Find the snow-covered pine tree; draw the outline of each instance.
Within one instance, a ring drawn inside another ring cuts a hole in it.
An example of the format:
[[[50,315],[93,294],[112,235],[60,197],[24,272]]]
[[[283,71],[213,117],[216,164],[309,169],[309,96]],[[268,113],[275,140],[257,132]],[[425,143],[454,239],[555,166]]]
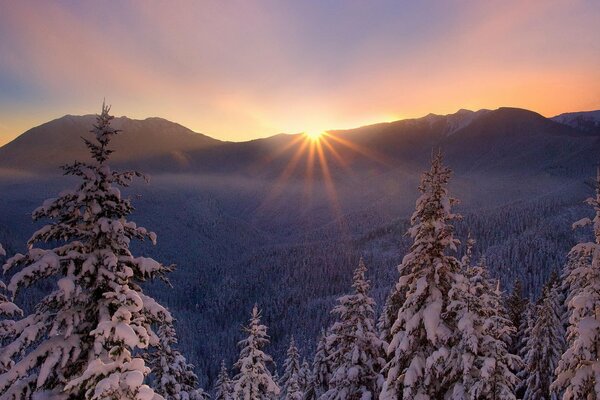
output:
[[[387,347],[392,339],[392,327],[398,315],[399,310],[404,302],[406,294],[406,287],[395,284],[387,298],[382,311],[379,317],[377,327],[380,333],[380,337],[384,342]],[[387,357],[387,353],[383,356]]]
[[[561,318],[562,313],[556,309],[560,305],[558,283],[553,286],[548,286],[545,292],[540,304],[535,306],[535,312],[532,316],[533,324],[530,330],[526,341],[524,363],[525,361],[526,374],[524,400],[558,400],[559,396],[556,392],[550,392],[550,386],[555,378],[555,371],[563,351],[564,345],[564,335]]]
[[[384,343],[379,337],[375,323],[374,301],[369,295],[370,285],[365,276],[366,266],[361,258],[353,277],[354,294],[338,297],[338,304],[332,312],[337,315],[338,319],[331,328],[327,339],[331,349],[332,374],[329,383],[329,389],[321,396],[321,400],[370,399],[378,398],[383,379],[381,370],[385,362],[383,358],[384,348]]]
[[[287,381],[288,385],[285,392],[283,397],[280,398],[283,400],[303,400],[304,394],[300,387],[298,380],[298,374],[294,372]]]
[[[235,379],[233,387],[234,400],[271,400],[280,394],[280,390],[277,384],[274,380],[269,370],[267,365],[272,362],[272,358],[262,350],[269,342],[269,338],[267,334],[267,327],[260,322],[261,315],[256,304],[253,308],[251,318],[248,326],[243,330],[248,334],[247,338],[239,342],[241,349],[239,358],[235,365],[239,372]]]
[[[311,379],[311,370],[309,365],[306,359],[304,357],[303,359],[298,376],[298,382],[300,386],[300,389],[304,392],[306,392],[310,385]]]
[[[507,362],[514,367],[519,366],[518,360],[506,354],[506,342],[497,335],[498,326],[490,324],[498,312],[497,305],[499,299],[495,290],[495,286],[489,278],[483,256],[477,265],[471,265],[472,251],[474,242],[470,237],[467,242],[467,251],[461,261],[463,274],[456,274],[456,279],[449,293],[450,301],[447,312],[455,315],[457,320],[456,342],[451,346],[447,364],[447,377],[461,376],[461,380],[454,383],[451,394],[448,398],[457,400],[464,399],[513,399],[516,377],[508,370],[509,376],[503,381],[508,383],[503,389],[502,396],[496,398],[497,385],[490,383],[494,374],[489,373],[491,364],[494,370],[504,368]],[[495,324],[508,322],[498,319]]]
[[[15,320],[12,320],[16,317],[21,317],[23,314],[22,310],[12,302],[6,291],[6,285],[0,280],[0,355],[3,354],[2,344],[8,342],[14,331]],[[0,358],[0,374],[5,372],[12,367],[14,363],[11,358],[3,359],[5,358]],[[0,258],[6,256],[6,252],[0,243]]]
[[[226,365],[224,360],[222,360],[220,369],[215,385],[214,389],[215,395],[215,400],[233,400],[233,390],[232,383],[230,379]]]
[[[300,391],[299,377],[301,369],[300,359],[300,355],[295,343],[293,336],[292,335],[287,352],[287,357],[283,363],[284,372],[279,382],[279,385],[281,389],[281,399],[287,399],[288,389],[293,379],[296,386],[295,391],[298,392]],[[303,396],[302,392],[299,393]]]
[[[9,327],[15,323],[11,319],[22,315],[22,310],[14,304],[6,293],[7,288],[4,282],[0,281],[0,343],[4,342],[12,329]],[[6,256],[6,253],[1,243],[0,246],[0,259]],[[0,372],[3,372],[2,360],[0,358]],[[0,354],[2,354],[1,349]]]
[[[518,379],[513,372],[522,368],[522,360],[516,355],[511,354],[508,350],[514,329],[508,318],[504,305],[504,299],[498,282],[491,298],[492,306],[492,315],[485,321],[484,330],[486,334],[481,345],[483,362],[478,379],[474,382],[474,386],[470,388],[471,398],[479,400],[515,400],[515,390],[518,383]]]
[[[575,223],[573,227],[584,226],[593,223],[594,242],[580,243],[574,246],[570,252],[563,276],[563,280],[567,295],[565,303],[568,310],[569,320],[567,331],[567,347],[560,360],[556,371],[557,377],[552,386],[552,390],[564,393],[562,398],[566,400],[585,399],[600,399],[600,394],[600,168],[596,180],[596,196],[585,201],[594,208],[595,214],[593,221],[587,217]]]
[[[388,356],[390,360],[386,366],[385,373],[386,377],[381,396],[381,400],[412,399],[438,399],[444,398],[461,376],[450,377],[444,369],[452,342],[455,338],[456,322],[452,314],[446,312],[449,292],[455,280],[455,275],[460,272],[460,261],[446,253],[455,251],[459,242],[454,236],[454,228],[450,223],[460,217],[451,211],[451,207],[458,201],[448,196],[447,185],[452,171],[442,164],[442,156],[439,151],[432,159],[431,169],[423,174],[419,188],[421,195],[416,203],[416,209],[411,219],[410,236],[415,240],[409,251],[398,268],[400,275],[397,287],[405,288],[406,296],[392,327],[392,339],[388,347]]]
[[[526,321],[524,319],[529,302],[528,298],[525,297],[524,292],[523,284],[520,279],[516,279],[511,292],[506,301],[506,307],[509,319],[512,325],[515,329],[511,339],[511,345],[509,351],[513,354],[520,354],[520,350],[524,345],[524,328],[526,328]]]
[[[172,269],[150,258],[133,256],[129,248],[131,241],[148,239],[155,244],[156,235],[126,219],[133,209],[130,201],[122,197],[118,186],[128,186],[139,172],[113,172],[106,163],[112,151],[108,147],[111,139],[118,131],[110,127],[109,107],[103,105],[92,131],[94,140],[84,139],[93,159],[91,163],[76,162],[64,167],[65,174],[80,178],[81,182],[75,189],[62,192],[57,198],[48,200],[33,212],[34,220],[50,219],[50,223],[35,232],[29,241],[29,251],[25,254],[17,254],[6,262],[4,270],[16,270],[7,288],[14,294],[46,278],[56,279],[57,288],[37,305],[34,312],[15,324],[15,339],[3,348],[0,358],[16,360],[11,369],[0,376],[0,393],[9,398],[31,398],[33,391],[46,397],[56,395],[71,399],[155,399],[162,398],[143,382],[150,371],[140,354],[159,341],[151,326],[172,321],[169,312],[141,290],[140,283],[152,278],[163,276]],[[56,247],[49,249],[34,246],[38,243],[56,243]]]
[[[146,353],[144,357],[152,371],[154,376],[153,389],[167,400],[204,400],[208,399],[208,395],[200,388],[198,388],[198,379],[193,370],[193,365],[188,364],[184,356],[177,350],[173,346],[177,344],[176,334],[173,325],[169,323],[165,323],[159,327],[158,332],[159,341],[154,351]]]
[[[312,367],[312,381],[313,389],[310,393],[314,392],[314,399],[318,398],[329,389],[329,382],[332,372],[332,367],[331,354],[332,350],[327,340],[329,336],[325,331],[322,331],[318,340]]]
[[[527,356],[527,349],[526,347],[527,341],[531,334],[535,322],[536,304],[529,301],[521,322],[521,328],[522,332],[521,343],[518,354],[522,360],[525,360]],[[528,376],[529,375],[525,364],[522,368],[515,372],[519,380],[516,391],[517,398],[522,399],[525,393]]]

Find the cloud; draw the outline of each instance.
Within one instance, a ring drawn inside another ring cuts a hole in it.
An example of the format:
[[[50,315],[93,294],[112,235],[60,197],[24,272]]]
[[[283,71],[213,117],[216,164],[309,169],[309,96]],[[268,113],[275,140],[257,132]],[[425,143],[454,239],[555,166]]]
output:
[[[4,140],[31,126],[62,114],[94,112],[105,95],[117,112],[138,118],[159,115],[221,139],[240,140],[283,132],[349,127],[384,119],[417,116],[431,112],[451,112],[461,107],[490,108],[506,105],[528,107],[548,115],[580,108],[600,108],[600,45],[598,41],[600,8],[595,1],[497,1],[481,2],[459,0],[448,2],[338,2],[246,1],[93,3],[89,2],[13,2],[4,6],[0,21],[0,106],[0,118],[9,131]]]

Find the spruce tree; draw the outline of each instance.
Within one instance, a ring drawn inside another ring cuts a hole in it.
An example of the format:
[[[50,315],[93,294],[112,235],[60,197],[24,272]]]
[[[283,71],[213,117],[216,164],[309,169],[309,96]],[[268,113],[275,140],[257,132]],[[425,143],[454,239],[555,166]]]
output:
[[[221,365],[220,371],[217,378],[215,385],[215,400],[233,400],[233,390],[232,383],[230,379],[226,365],[224,360],[222,360]]]
[[[398,316],[399,311],[404,302],[407,289],[396,284],[393,287],[385,302],[384,307],[378,321],[377,325],[381,338],[384,342],[387,348],[392,339],[392,327]]]
[[[295,392],[299,392],[303,396],[300,387],[299,378],[301,370],[300,359],[300,355],[296,346],[293,335],[290,340],[290,344],[287,353],[287,357],[284,362],[284,373],[280,380],[281,396],[282,399],[286,399],[291,381],[293,379],[296,386]]]
[[[304,392],[306,392],[311,384],[312,377],[310,376],[312,375],[310,367],[306,359],[304,357],[303,359],[298,376],[298,380],[300,387],[300,389]]]
[[[458,201],[448,195],[447,188],[451,173],[450,169],[443,165],[441,153],[437,153],[432,160],[431,169],[423,174],[419,188],[421,194],[416,203],[416,209],[411,219],[410,235],[414,241],[409,253],[405,256],[399,267],[400,278],[396,286],[406,290],[406,297],[393,324],[388,352],[389,361],[386,367],[386,378],[381,396],[383,400],[410,399],[442,399],[461,378],[457,376],[448,376],[445,366],[449,355],[449,349],[455,337],[456,323],[452,314],[447,312],[449,292],[455,280],[455,275],[460,272],[460,261],[447,253],[455,250],[459,242],[454,236],[454,229],[451,223],[460,217],[450,210]]]
[[[503,312],[498,307],[500,301],[493,282],[489,280],[485,259],[481,258],[477,265],[470,265],[473,240],[468,240],[467,253],[462,260],[464,274],[457,274],[455,282],[449,293],[450,301],[448,312],[455,315],[457,320],[456,342],[451,345],[447,366],[447,376],[461,376],[460,380],[453,385],[450,399],[514,399],[514,387],[517,379],[508,367],[516,368],[520,366],[518,359],[507,352],[507,336],[501,336],[510,329],[510,324],[506,319],[498,318],[498,314]],[[499,381],[495,374],[499,371],[506,375]]]
[[[130,200],[123,197],[118,187],[128,187],[139,172],[115,172],[106,164],[112,152],[108,145],[118,131],[110,126],[113,117],[109,115],[109,107],[104,105],[92,130],[93,139],[84,139],[92,158],[92,163],[77,162],[63,167],[65,174],[80,178],[80,183],[75,189],[62,192],[56,198],[47,200],[33,212],[34,221],[49,220],[48,224],[36,231],[28,242],[29,248],[26,254],[17,254],[6,262],[4,270],[15,271],[7,288],[14,294],[42,280],[56,282],[55,290],[43,298],[32,313],[16,325],[15,339],[3,349],[2,359],[15,359],[14,367],[0,376],[0,392],[10,398],[29,398],[33,392],[41,396],[59,395],[71,399],[155,399],[162,398],[143,382],[150,371],[141,356],[148,348],[157,345],[157,337],[152,326],[172,322],[168,311],[143,292],[139,284],[151,278],[162,277],[172,269],[150,258],[133,256],[129,247],[133,240],[148,240],[155,244],[157,235],[126,219],[133,209]],[[46,242],[56,246],[50,249],[35,246]]]
[[[312,366],[312,381],[314,396],[315,399],[319,397],[328,390],[332,372],[331,347],[327,340],[329,336],[325,331],[322,331],[319,338]]]
[[[22,317],[23,311],[11,301],[11,299],[8,293],[6,293],[6,285],[0,280],[0,374],[6,372],[14,365],[14,361],[10,358],[6,358],[2,357],[4,351],[2,344],[9,342],[10,339],[15,331],[15,326],[16,322],[12,319],[16,317]],[[0,258],[6,256],[6,252],[0,243]]]
[[[480,371],[480,375],[470,390],[472,398],[479,400],[512,400],[516,398],[515,390],[519,380],[512,371],[522,368],[522,360],[516,355],[511,354],[508,350],[514,329],[503,306],[504,300],[498,284],[492,294],[491,300],[493,309],[491,317],[485,321],[484,332],[486,332],[485,339],[481,344],[483,360]]]
[[[288,385],[282,399],[283,400],[303,400],[304,394],[300,387],[297,373],[293,373],[287,381]]]
[[[331,328],[328,340],[331,350],[332,373],[329,382],[329,389],[321,396],[321,400],[367,399],[376,398],[379,394],[383,378],[381,374],[381,370],[385,362],[383,358],[384,350],[383,342],[379,337],[375,324],[374,301],[369,295],[370,283],[365,279],[366,266],[361,258],[353,277],[354,294],[338,297],[338,304],[332,312],[337,315],[338,319]]]
[[[239,358],[235,365],[239,372],[235,379],[233,387],[234,400],[271,400],[280,394],[280,390],[277,384],[274,380],[268,368],[268,364],[272,363],[272,358],[262,350],[269,342],[269,338],[267,334],[267,327],[260,322],[261,315],[256,304],[253,308],[251,318],[248,325],[244,330],[249,336],[238,343],[241,348]]]
[[[563,276],[564,287],[567,294],[565,303],[568,309],[569,323],[567,330],[567,347],[560,360],[557,370],[557,377],[552,386],[553,390],[564,393],[562,398],[566,400],[585,399],[600,399],[600,168],[596,180],[596,196],[585,201],[594,208],[595,214],[593,221],[587,218],[574,223],[574,227],[585,226],[593,223],[594,242],[576,244],[570,252]]]
[[[515,279],[511,293],[506,300],[506,307],[509,319],[515,330],[511,340],[510,352],[513,354],[519,354],[520,350],[524,344],[524,329],[526,326],[526,322],[524,318],[529,301],[524,294],[523,282],[519,279]]]
[[[204,400],[208,398],[207,394],[200,388],[198,388],[198,379],[193,370],[193,365],[189,364],[181,353],[173,347],[177,342],[175,330],[172,324],[164,324],[158,328],[158,334],[159,342],[154,351],[146,354],[145,358],[154,375],[154,382],[153,389],[167,400]]]
[[[546,292],[540,304],[535,307],[536,311],[532,317],[533,323],[526,341],[525,352],[526,380],[524,384],[525,390],[523,400],[558,400],[558,394],[550,391],[550,386],[555,377],[555,370],[562,354],[564,342],[563,338],[564,334],[560,314],[556,309],[558,303],[555,298],[560,296],[556,286]]]

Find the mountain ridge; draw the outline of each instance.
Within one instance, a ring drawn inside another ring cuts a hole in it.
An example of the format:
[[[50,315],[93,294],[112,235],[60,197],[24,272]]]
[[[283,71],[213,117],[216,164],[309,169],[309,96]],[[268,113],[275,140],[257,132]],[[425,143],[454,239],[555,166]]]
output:
[[[482,109],[476,111],[461,109],[452,114],[440,115],[430,113],[423,117],[373,124],[350,129],[326,131],[331,138],[325,138],[348,164],[379,169],[383,165],[413,164],[436,147],[447,147],[451,158],[459,151],[454,149],[476,144],[483,150],[492,146],[510,150],[510,141],[519,143],[521,147],[529,148],[528,138],[535,142],[532,149],[537,145],[550,146],[565,157],[562,147],[572,148],[568,143],[561,145],[556,137],[569,137],[596,136],[595,133],[573,124],[569,118],[548,118],[529,110],[510,107],[502,107],[495,110]],[[191,130],[180,124],[158,117],[134,119],[123,116],[114,119],[114,127],[123,131],[115,140],[113,164],[144,169],[151,172],[211,172],[228,173],[237,171],[252,174],[276,174],[286,167],[294,156],[293,152],[301,134],[280,134],[269,137],[240,142],[221,141]],[[91,114],[80,116],[68,114],[30,129],[0,148],[0,169],[6,169],[41,172],[57,171],[59,165],[87,158],[87,150],[79,138],[91,129],[95,116]],[[345,141],[350,142],[356,147],[351,150]]]

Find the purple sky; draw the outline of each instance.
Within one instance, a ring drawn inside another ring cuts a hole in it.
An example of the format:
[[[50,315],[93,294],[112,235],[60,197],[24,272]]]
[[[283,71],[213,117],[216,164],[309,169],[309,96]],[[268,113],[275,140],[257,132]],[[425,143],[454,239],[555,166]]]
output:
[[[98,2],[60,1],[44,2],[0,0],[0,145],[31,127],[66,114],[86,114],[98,112],[104,96],[113,107],[113,113],[138,118],[158,115],[220,139],[243,140],[280,133],[343,128],[428,114],[454,112],[460,108],[525,107],[549,116],[567,111],[600,109],[600,2],[595,0],[413,1],[162,1]]]

